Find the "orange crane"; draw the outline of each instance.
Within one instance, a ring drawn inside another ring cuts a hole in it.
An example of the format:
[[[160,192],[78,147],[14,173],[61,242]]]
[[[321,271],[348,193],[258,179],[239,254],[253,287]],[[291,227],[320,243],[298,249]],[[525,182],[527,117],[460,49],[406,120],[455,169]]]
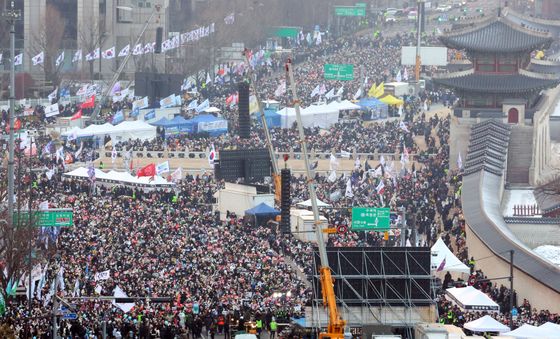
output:
[[[315,185],[311,171],[304,131],[301,118],[300,105],[295,85],[291,60],[288,60],[286,67],[287,75],[288,76],[293,97],[293,102],[295,110],[299,135],[299,142],[301,146],[307,178],[307,182],[314,218],[314,223],[321,265],[320,270],[320,280],[322,291],[323,303],[327,306],[328,312],[328,321],[327,332],[319,334],[319,338],[343,339],[346,322],[340,315],[336,302],[336,296],[334,292],[334,282],[328,260],[325,244],[323,238],[323,232],[328,230],[322,228],[318,209]]]

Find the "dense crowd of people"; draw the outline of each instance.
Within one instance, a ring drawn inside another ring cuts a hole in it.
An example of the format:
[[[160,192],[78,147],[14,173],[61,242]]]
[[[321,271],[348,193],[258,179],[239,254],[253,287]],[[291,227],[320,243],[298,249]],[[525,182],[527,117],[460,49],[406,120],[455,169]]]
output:
[[[301,317],[311,302],[311,291],[305,277],[313,272],[312,245],[280,233],[268,224],[254,225],[230,212],[222,219],[212,211],[213,196],[225,182],[215,179],[212,173],[188,175],[170,189],[147,189],[65,177],[65,158],[57,157],[58,144],[51,144],[50,138],[37,138],[37,166],[47,170],[30,173],[28,178],[37,204],[47,201],[50,208],[73,208],[74,226],[38,236],[36,247],[47,255],[37,260],[42,279],[34,283],[32,310],[29,314],[25,296],[8,297],[1,323],[6,324],[21,338],[52,338],[51,316],[58,297],[69,300],[73,297],[129,296],[141,298],[132,303],[113,303],[102,299],[73,300],[77,320],[58,320],[58,333],[64,337],[101,338],[103,329],[113,338],[141,338],[214,335],[242,329],[244,321],[253,320],[260,330],[275,331],[276,320]],[[469,283],[482,290],[503,306],[497,320],[505,322],[511,296],[506,288],[482,280],[485,276],[476,266],[466,246],[460,200],[461,172],[449,172],[450,116],[427,115],[423,107],[424,102],[451,104],[454,99],[453,94],[430,89],[422,98],[410,98],[403,109],[404,129],[398,121],[339,123],[324,131],[314,128],[306,130],[309,148],[322,152],[395,153],[401,159],[388,159],[372,168],[366,159],[355,159],[355,169],[349,172],[339,171],[335,163],[327,174],[315,174],[318,198],[335,208],[322,211],[330,225],[351,225],[348,206],[385,206],[406,211],[407,224],[412,226],[404,239],[412,246],[432,246],[440,236],[459,258],[472,267],[472,276],[464,282],[446,279],[442,285]],[[364,70],[359,80],[330,84],[336,88],[344,85],[343,98],[351,99],[361,85],[367,90],[374,83],[392,80],[405,69],[398,65],[400,46],[414,43],[414,35],[403,34],[388,38],[382,36],[344,37],[314,46],[304,46],[296,51],[294,61],[298,63],[296,79],[305,106],[317,100],[309,94],[322,80],[322,63],[354,63]],[[117,150],[179,150],[204,151],[211,144],[220,149],[248,146],[264,146],[264,136],[260,130],[253,132],[251,139],[241,141],[236,134],[236,113],[224,100],[235,91],[235,83],[245,75],[239,74],[226,86],[210,86],[202,91],[232,124],[231,132],[219,138],[183,136],[144,142],[132,140],[117,143]],[[399,231],[391,231],[387,239],[382,232],[349,232],[328,235],[328,246],[396,246],[399,242]],[[281,60],[275,59],[258,69],[261,92],[269,96],[285,78]],[[460,326],[482,314],[463,312],[439,294],[437,299],[440,321]],[[73,161],[90,162],[96,158],[97,141],[72,141],[63,143],[63,151],[74,155]],[[560,322],[559,315],[533,309],[528,300],[519,305],[518,323]],[[281,151],[299,151],[296,129],[270,129],[274,146]],[[306,177],[293,175],[291,189],[294,203],[309,199]],[[102,117],[108,117],[124,106],[131,108],[129,101],[107,107]],[[24,119],[25,128],[41,128],[46,122],[40,119]],[[73,115],[78,106],[63,107],[63,115]],[[427,155],[413,161],[405,155],[421,152]],[[149,300],[160,297],[171,298],[170,302],[156,303]],[[290,95],[279,98],[286,106],[290,101]]]

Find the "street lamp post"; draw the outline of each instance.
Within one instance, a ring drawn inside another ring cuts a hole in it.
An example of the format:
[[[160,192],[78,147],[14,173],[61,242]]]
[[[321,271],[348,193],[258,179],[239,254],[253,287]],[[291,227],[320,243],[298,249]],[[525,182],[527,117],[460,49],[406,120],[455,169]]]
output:
[[[21,18],[21,11],[15,9],[15,0],[12,0],[9,9],[6,8],[3,13],[3,18],[10,22],[10,54],[11,58],[10,75],[10,95],[9,99],[10,103],[9,124],[8,162],[8,214],[7,219],[9,225],[12,225],[14,208],[14,133],[15,111],[15,32],[15,22]]]

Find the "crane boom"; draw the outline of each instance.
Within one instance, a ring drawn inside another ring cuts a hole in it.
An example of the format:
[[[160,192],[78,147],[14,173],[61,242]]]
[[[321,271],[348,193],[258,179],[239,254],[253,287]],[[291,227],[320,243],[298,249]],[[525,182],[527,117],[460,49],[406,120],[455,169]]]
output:
[[[320,259],[320,279],[322,290],[323,303],[327,306],[329,319],[326,333],[320,333],[319,338],[344,338],[344,329],[346,325],[346,321],[341,318],[336,303],[336,297],[334,291],[334,282],[332,277],[327,255],[326,248],[323,238],[323,230],[321,226],[322,223],[320,219],[314,180],[310,170],[310,162],[308,157],[307,146],[301,116],[299,99],[298,99],[291,60],[288,60],[286,66],[293,98],[299,135],[299,142],[301,145],[307,178],[307,182],[312,208],[314,219],[314,223]]]

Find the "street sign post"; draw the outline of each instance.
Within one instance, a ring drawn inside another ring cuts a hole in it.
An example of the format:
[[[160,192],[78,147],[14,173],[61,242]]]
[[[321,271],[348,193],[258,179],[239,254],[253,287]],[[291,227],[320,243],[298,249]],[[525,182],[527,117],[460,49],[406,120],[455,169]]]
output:
[[[73,213],[72,209],[52,209],[48,210],[36,210],[31,212],[32,216],[32,222],[35,227],[68,227],[73,226]],[[15,226],[19,222],[21,226],[27,225],[30,215],[29,211],[19,211],[19,214],[18,211],[14,212],[13,221]]]
[[[351,6],[335,6],[335,16],[360,16],[362,17],[366,15],[366,9],[367,8],[359,6],[361,7],[355,6],[357,7]]]
[[[382,208],[360,207],[353,207],[352,210],[352,231],[382,231],[390,229],[390,208]]]
[[[348,81],[354,79],[354,65],[350,64],[324,64],[324,76],[325,80],[335,80]]]

